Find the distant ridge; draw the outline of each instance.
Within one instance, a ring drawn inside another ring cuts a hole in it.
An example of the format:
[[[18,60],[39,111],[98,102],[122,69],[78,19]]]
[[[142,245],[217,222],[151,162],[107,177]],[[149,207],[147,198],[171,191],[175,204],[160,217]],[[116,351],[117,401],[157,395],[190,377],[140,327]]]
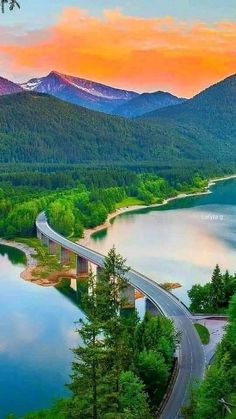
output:
[[[114,112],[117,115],[128,117],[136,117],[155,110],[169,106],[173,106],[184,102],[186,99],[177,97],[167,92],[158,91],[153,93],[145,93],[138,95],[140,96],[135,97],[128,102],[116,108]]]
[[[139,116],[147,112],[152,111],[167,106],[175,105],[181,103],[185,100],[176,97],[167,92],[162,92],[146,93],[140,94],[136,92],[114,88],[103,84],[81,78],[60,73],[56,71],[52,71],[47,76],[39,78],[34,78],[20,85],[24,90],[35,91],[41,93],[46,93],[66,101],[94,110],[100,111],[111,114],[127,117],[132,117]]]
[[[66,101],[95,110],[111,113],[114,108],[122,104],[139,95],[138,93],[131,91],[113,88],[100,83],[95,82],[77,77],[66,75],[52,70],[47,76],[39,78],[34,78],[25,83],[21,83],[21,87],[25,90],[34,91],[41,93],[46,93]]]
[[[182,167],[188,162],[211,162],[215,164],[236,164],[236,75],[233,75],[198,94],[194,98],[174,106],[169,106],[136,118],[129,119],[90,110],[58,99],[47,94],[25,91],[14,95],[2,96],[0,100],[0,162],[84,163],[107,164],[148,162],[157,165],[167,166],[178,165]]]
[[[0,96],[5,95],[7,95],[15,93],[22,92],[23,90],[19,85],[10,81],[9,80],[2,77],[0,77]]]

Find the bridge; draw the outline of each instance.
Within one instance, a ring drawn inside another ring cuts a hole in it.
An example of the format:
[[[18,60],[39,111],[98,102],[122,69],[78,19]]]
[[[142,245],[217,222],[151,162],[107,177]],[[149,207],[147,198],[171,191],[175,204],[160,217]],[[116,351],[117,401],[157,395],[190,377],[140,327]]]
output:
[[[156,282],[136,271],[132,269],[127,274],[127,279],[131,287],[140,291],[167,317],[173,320],[176,330],[181,333],[181,340],[179,349],[178,372],[170,395],[161,414],[161,419],[170,419],[181,418],[180,410],[186,401],[188,389],[193,378],[202,379],[204,373],[205,363],[203,348],[193,325],[190,313],[182,303],[170,293],[159,286]],[[56,254],[56,249],[60,248],[60,252],[61,262],[65,264],[69,261],[69,255],[72,253],[76,255],[76,270],[78,277],[89,273],[89,262],[96,266],[99,271],[104,265],[105,256],[86,247],[72,242],[56,232],[48,224],[46,215],[43,211],[37,218],[36,222],[37,236],[43,243],[47,245],[51,254]]]

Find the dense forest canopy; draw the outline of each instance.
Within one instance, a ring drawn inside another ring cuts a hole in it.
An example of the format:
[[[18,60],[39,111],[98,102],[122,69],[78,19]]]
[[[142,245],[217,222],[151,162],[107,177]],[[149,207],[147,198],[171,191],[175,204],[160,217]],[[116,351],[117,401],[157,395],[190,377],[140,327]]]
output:
[[[5,164],[3,173],[0,166],[0,235],[10,238],[17,236],[30,236],[35,234],[35,220],[38,213],[43,210],[47,210],[52,225],[61,233],[67,235],[81,236],[84,228],[93,227],[103,222],[107,217],[109,213],[115,210],[117,206],[125,206],[127,198],[132,197],[135,203],[146,204],[157,203],[169,196],[173,196],[180,192],[202,190],[206,184],[202,177],[196,173],[189,176],[182,181],[173,179],[167,180],[155,173],[143,172],[139,173],[123,168],[88,168],[74,167],[68,168],[58,167],[56,172],[45,167],[45,172],[40,172],[37,166],[31,172],[28,167],[21,166],[21,170],[13,172],[18,166],[11,166],[10,174],[5,168]]]
[[[55,98],[42,94],[26,92],[0,97],[0,162],[5,163],[27,162],[32,163],[59,163],[70,164],[75,163],[86,164],[111,164],[115,162],[119,164],[149,163],[162,166],[182,165],[186,166],[192,163],[223,165],[235,163],[236,149],[235,137],[236,133],[235,122],[236,107],[235,102],[235,76],[232,76],[230,83],[225,81],[219,86],[197,98],[188,101],[183,104],[170,107],[154,116],[147,118],[132,120],[93,111],[67,103]],[[224,100],[219,101],[219,90]]]

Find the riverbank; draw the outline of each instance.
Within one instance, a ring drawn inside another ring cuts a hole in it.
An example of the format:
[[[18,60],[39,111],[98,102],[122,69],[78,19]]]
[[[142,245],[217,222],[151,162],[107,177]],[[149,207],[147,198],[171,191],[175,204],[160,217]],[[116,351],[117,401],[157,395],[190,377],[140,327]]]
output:
[[[26,267],[22,273],[20,275],[22,279],[27,280],[31,280],[33,276],[32,274],[34,270],[37,266],[37,261],[36,257],[37,253],[36,249],[27,245],[26,244],[8,240],[2,239],[0,239],[0,245],[2,245],[15,248],[23,252],[26,258]]]
[[[61,270],[57,270],[50,273],[48,275],[46,278],[42,278],[41,276],[43,269],[39,262],[38,258],[39,256],[36,247],[33,247],[24,243],[2,239],[0,239],[0,245],[2,245],[15,248],[23,252],[26,258],[26,265],[25,269],[21,272],[20,276],[23,280],[45,287],[49,287],[57,285],[60,281],[62,277],[65,278],[76,278],[75,270],[71,269]]]
[[[56,270],[55,275],[51,274],[46,278],[40,278],[38,270],[40,267],[38,266],[37,253],[36,247],[31,246],[24,243],[2,239],[0,239],[0,244],[16,248],[24,253],[26,257],[27,265],[23,272],[21,274],[21,278],[27,281],[43,286],[53,286],[60,281],[60,278],[69,274],[73,276],[74,272],[70,271],[64,272]],[[136,211],[136,210],[153,208],[163,206],[174,200],[187,198],[185,197],[197,196],[211,193],[210,187],[214,185],[217,182],[224,181],[236,178],[236,174],[219,178],[210,179],[204,191],[193,193],[183,193],[167,198],[161,204],[143,205],[133,205],[120,208],[109,215],[104,223],[94,228],[85,230],[84,235],[78,242],[80,244],[84,246],[88,246],[92,235],[96,232],[109,228],[112,220],[123,213]],[[36,271],[37,275],[34,275]]]
[[[232,179],[236,178],[236,174],[228,176],[219,178],[210,179],[204,191],[193,193],[181,193],[175,196],[170,197],[165,199],[162,203],[158,204],[144,205],[132,205],[120,208],[109,214],[105,222],[102,224],[93,228],[85,229],[83,237],[76,242],[84,246],[88,246],[90,242],[91,236],[95,233],[107,229],[111,226],[111,221],[116,218],[116,217],[125,213],[143,209],[155,208],[166,205],[170,202],[174,200],[182,199],[187,197],[204,195],[211,193],[210,187],[215,185],[218,182]]]

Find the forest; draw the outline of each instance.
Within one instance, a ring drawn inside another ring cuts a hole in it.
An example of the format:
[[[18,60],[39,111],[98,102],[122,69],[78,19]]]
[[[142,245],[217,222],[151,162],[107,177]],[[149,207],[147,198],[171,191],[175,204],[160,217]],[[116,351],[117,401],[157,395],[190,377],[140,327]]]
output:
[[[190,398],[191,400],[190,405],[183,409],[183,414],[186,419],[219,419],[223,418],[232,419],[236,419],[236,350],[235,346],[236,338],[236,294],[231,298],[228,313],[228,323],[226,328],[226,332],[221,342],[218,346],[217,351],[212,364],[211,364],[206,372],[205,378],[201,384],[196,383],[190,390]]]
[[[121,255],[117,254],[115,248],[112,248],[105,259],[105,263],[96,280],[91,272],[88,281],[88,286],[82,296],[82,300],[86,315],[86,320],[79,320],[77,324],[77,331],[83,339],[81,346],[73,348],[74,360],[72,365],[71,380],[67,384],[72,393],[71,398],[56,402],[52,408],[26,415],[25,419],[96,419],[100,418],[109,419],[150,419],[156,417],[156,413],[167,387],[170,376],[173,369],[175,348],[179,341],[179,337],[171,320],[161,316],[155,316],[147,312],[143,320],[139,319],[136,310],[128,306],[124,291],[127,285],[126,274],[129,269]],[[13,419],[15,415],[10,415],[9,419]]]
[[[227,313],[228,306],[231,299],[234,294],[236,294],[236,274],[230,274],[227,269],[225,273],[222,273],[218,264],[217,264],[214,270],[212,275],[211,282],[204,284],[206,285],[197,284],[192,286],[192,288],[187,292],[191,302],[190,306],[190,310],[195,313]]]
[[[153,172],[138,172],[134,170],[122,168],[75,168],[56,171],[40,172],[42,171],[29,169],[17,172],[10,172],[4,171],[0,172],[0,236],[5,238],[28,237],[35,235],[35,219],[40,211],[46,210],[51,224],[60,233],[75,239],[81,237],[84,229],[94,227],[104,222],[109,213],[122,206],[126,206],[127,198],[131,202],[148,205],[161,202],[166,198],[184,192],[194,192],[203,190],[208,182],[198,173],[188,176],[187,180],[181,182],[174,179],[166,180],[157,173]]]
[[[118,163],[122,164],[149,163],[160,165],[187,165],[194,164],[198,161],[200,165],[214,164],[220,166],[226,164],[235,165],[235,75],[229,80],[224,81],[202,93],[197,97],[179,105],[168,107],[164,110],[145,118],[132,120],[86,109],[40,93],[25,92],[0,97],[0,163],[54,163],[109,164]]]

